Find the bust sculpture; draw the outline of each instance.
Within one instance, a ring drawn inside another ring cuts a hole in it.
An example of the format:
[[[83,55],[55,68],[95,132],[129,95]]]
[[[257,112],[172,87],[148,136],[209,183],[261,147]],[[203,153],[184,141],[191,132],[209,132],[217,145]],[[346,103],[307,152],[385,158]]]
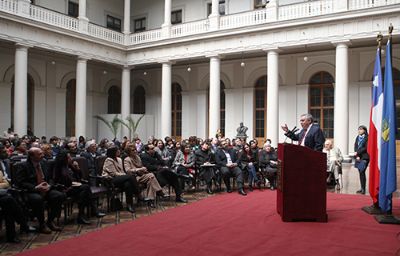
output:
[[[236,137],[238,138],[245,139],[249,136],[246,135],[246,133],[248,129],[246,126],[244,126],[243,122],[240,122],[240,126],[237,129],[237,133]]]

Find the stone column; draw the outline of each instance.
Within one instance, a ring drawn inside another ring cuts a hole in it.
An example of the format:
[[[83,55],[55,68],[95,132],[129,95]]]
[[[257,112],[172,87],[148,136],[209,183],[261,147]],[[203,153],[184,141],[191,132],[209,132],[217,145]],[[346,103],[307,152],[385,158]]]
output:
[[[28,46],[17,44],[15,56],[15,65],[14,88],[14,131],[20,136],[26,135],[27,131],[27,127],[28,117],[27,115],[28,111],[28,99],[27,86],[28,64]]]
[[[124,22],[123,33],[125,34],[129,34],[131,33],[130,28],[130,16],[131,0],[124,0]]]
[[[267,138],[271,139],[273,147],[277,146],[279,138],[279,109],[278,111],[279,105],[279,55],[277,50],[269,50],[267,54],[267,70],[268,68],[267,77]]]
[[[164,16],[164,22],[162,26],[162,34],[164,38],[169,38],[171,33],[171,0],[163,0],[165,1]]]
[[[348,42],[338,42],[340,43],[335,43],[336,47],[336,72],[335,76],[336,80],[335,87],[334,117],[334,138],[335,146],[339,148],[342,152],[345,157],[348,156],[349,140],[348,128],[349,124],[349,91],[348,58]]]
[[[165,138],[167,136],[171,136],[172,116],[172,109],[171,111],[172,105],[172,62],[163,62],[162,65],[162,79],[161,102],[161,138]]]
[[[86,16],[86,0],[79,0],[79,12],[78,16],[79,22],[79,28],[80,32],[84,33],[88,33],[88,30],[89,20]]]
[[[76,81],[76,98],[75,121],[75,136],[77,137],[82,136],[86,137],[86,117],[87,95],[87,59],[85,58],[79,57],[77,62]]]
[[[220,56],[211,56],[210,59],[210,87],[209,94],[210,92],[209,99],[209,131],[208,136],[213,138],[217,131],[220,127]]]
[[[213,30],[218,30],[219,28],[220,15],[219,10],[219,0],[212,0],[212,11],[210,15],[209,14],[210,29]]]
[[[121,118],[124,122],[128,121],[126,119],[130,114],[130,69],[128,66],[124,66],[122,72],[122,76],[121,97]],[[129,136],[129,131],[126,126],[122,126],[122,136]]]

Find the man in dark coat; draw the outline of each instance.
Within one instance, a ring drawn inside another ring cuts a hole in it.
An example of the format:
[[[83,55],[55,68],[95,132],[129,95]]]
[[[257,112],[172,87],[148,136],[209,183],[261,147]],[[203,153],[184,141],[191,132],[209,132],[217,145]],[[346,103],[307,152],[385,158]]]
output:
[[[324,145],[325,139],[323,132],[319,126],[313,122],[314,120],[312,114],[303,114],[300,118],[300,123],[302,127],[302,130],[296,134],[290,131],[289,130],[286,124],[283,126],[281,126],[284,131],[286,136],[295,141],[298,141],[298,145],[305,146],[312,149],[316,151],[322,151]]]

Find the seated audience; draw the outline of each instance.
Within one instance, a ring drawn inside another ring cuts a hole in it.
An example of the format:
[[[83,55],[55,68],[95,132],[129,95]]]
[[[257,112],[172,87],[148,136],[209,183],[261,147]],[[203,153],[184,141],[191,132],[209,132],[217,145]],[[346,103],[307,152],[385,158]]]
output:
[[[184,203],[188,202],[181,196],[182,192],[181,187],[179,183],[178,175],[170,170],[167,164],[155,150],[155,146],[151,144],[145,146],[145,150],[141,153],[140,157],[144,166],[150,171],[154,173],[161,187],[162,187],[168,184],[174,188],[176,196],[176,202],[180,202]]]
[[[221,143],[221,149],[218,150],[215,155],[216,161],[217,166],[219,167],[226,186],[228,194],[232,192],[230,184],[230,177],[235,177],[237,183],[238,189],[238,193],[244,196],[248,195],[244,190],[244,183],[242,171],[238,166],[239,160],[237,156],[237,152],[232,149],[230,149],[227,141],[223,140]]]
[[[196,165],[198,166],[199,170],[199,177],[201,177],[205,181],[207,188],[207,193],[209,194],[213,194],[212,185],[212,181],[213,179],[217,179],[217,177],[215,169],[215,160],[214,156],[209,149],[209,144],[207,141],[203,141],[200,145],[200,149],[196,150],[195,153]]]
[[[133,198],[134,194],[139,196],[139,186],[134,176],[126,174],[123,169],[123,165],[122,161],[120,157],[120,150],[116,147],[111,147],[107,149],[107,157],[104,163],[103,168],[102,176],[110,178],[113,184],[120,189],[125,192],[126,196],[127,211],[134,213],[135,211],[133,203]]]
[[[92,193],[89,185],[81,183],[83,182],[81,178],[82,175],[77,162],[73,162],[70,155],[67,151],[63,150],[56,156],[53,175],[53,180],[56,185],[62,185],[59,189],[63,191],[68,197],[72,197],[78,204],[78,209],[77,224],[90,224],[90,221],[85,218],[84,213],[84,208],[90,206],[91,206],[92,212],[98,217],[102,217],[106,215],[98,211],[97,207],[94,200],[91,200],[92,196]]]
[[[328,171],[327,183],[330,184],[334,183],[336,185],[336,189],[340,191],[339,175],[342,174],[342,167],[343,157],[341,152],[339,148],[333,146],[332,140],[326,140],[324,144],[323,152],[327,154],[327,173]]]
[[[29,205],[32,209],[39,222],[39,230],[43,233],[50,233],[49,228],[54,231],[59,231],[62,229],[53,222],[56,217],[60,216],[62,202],[65,200],[65,194],[52,188],[48,182],[49,180],[49,174],[41,162],[43,158],[43,153],[41,149],[37,148],[31,148],[28,152],[28,160],[22,164],[16,175],[16,183],[19,188],[26,190],[25,196]],[[44,202],[48,201],[48,216],[47,223],[45,223],[44,216]]]
[[[157,192],[162,195],[162,189],[156,178],[154,174],[148,171],[146,167],[144,167],[140,158],[137,153],[136,146],[132,144],[126,147],[125,151],[127,156],[124,160],[124,166],[125,170],[128,174],[135,175],[138,182],[145,185],[144,196],[144,200],[151,200],[151,206],[154,207],[153,203],[156,197]]]
[[[184,186],[185,180],[192,181],[192,189],[196,188],[195,187],[195,178],[194,180],[195,172],[194,166],[195,164],[195,156],[191,149],[191,145],[189,144],[185,144],[185,145],[181,150],[177,151],[177,153],[173,163],[172,167],[174,170],[179,176],[182,189],[184,189]]]
[[[266,142],[264,145],[264,149],[260,151],[259,156],[259,167],[260,167],[263,174],[269,180],[270,184],[270,189],[273,190],[276,188],[277,164],[278,158],[277,153],[272,147],[270,143]]]
[[[244,146],[243,150],[239,153],[240,159],[239,159],[241,167],[242,171],[243,170],[247,169],[249,173],[248,181],[249,185],[249,190],[253,192],[253,181],[260,189],[261,185],[261,181],[258,178],[256,172],[258,169],[258,151],[252,151],[249,144],[247,142]]]

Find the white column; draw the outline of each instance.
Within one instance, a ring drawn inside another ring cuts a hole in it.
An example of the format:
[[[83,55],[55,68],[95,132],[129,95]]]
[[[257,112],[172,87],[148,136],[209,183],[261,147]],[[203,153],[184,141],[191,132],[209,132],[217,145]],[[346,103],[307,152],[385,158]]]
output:
[[[172,64],[169,62],[164,62],[166,63],[162,63],[162,79],[161,102],[161,138],[165,138],[167,136],[171,136],[172,114],[171,110],[172,106],[172,89],[171,91],[172,85]]]
[[[122,87],[121,94],[121,119],[126,122],[126,118],[130,115],[130,68],[126,66],[125,65],[122,71],[122,84],[121,89]],[[122,136],[129,136],[129,130],[124,126],[122,126]]]
[[[130,16],[131,0],[124,0],[124,24],[123,33],[128,34],[130,34],[131,33],[130,28]]]
[[[164,22],[162,26],[162,29],[163,37],[170,37],[171,23],[171,0],[163,0],[165,1],[164,16]]]
[[[212,11],[210,15],[209,14],[210,28],[212,30],[218,30],[219,28],[220,15],[219,10],[219,0],[212,0]]]
[[[336,56],[335,93],[334,116],[334,140],[335,146],[339,148],[342,152],[344,156],[348,156],[348,152],[349,134],[348,135],[349,117],[348,115],[349,111],[349,89],[348,66],[348,46],[345,41],[340,43],[336,44]]]
[[[86,0],[79,0],[79,13],[78,18],[81,19],[87,19],[86,14]]]
[[[219,56],[212,56],[210,59],[210,88],[209,93],[210,91],[209,100],[209,131],[208,136],[212,138],[220,127],[220,60]]]
[[[87,94],[87,59],[79,57],[77,62],[76,81],[76,99],[75,122],[75,137],[82,136],[86,137],[86,116]]]
[[[20,136],[24,136],[27,132],[27,115],[28,111],[27,107],[27,93],[28,57],[28,47],[21,45],[17,45],[15,56],[15,67],[14,90],[14,131]]]
[[[277,146],[279,137],[279,119],[278,121],[279,113],[279,109],[278,111],[279,103],[279,59],[278,61],[279,56],[278,52],[275,50],[268,51],[267,64],[267,71],[268,69],[267,76],[267,138],[272,140],[272,146]]]
[[[79,24],[79,30],[82,34],[83,33],[87,34],[88,32],[89,19],[86,16],[86,0],[79,0],[79,12],[78,16]]]

